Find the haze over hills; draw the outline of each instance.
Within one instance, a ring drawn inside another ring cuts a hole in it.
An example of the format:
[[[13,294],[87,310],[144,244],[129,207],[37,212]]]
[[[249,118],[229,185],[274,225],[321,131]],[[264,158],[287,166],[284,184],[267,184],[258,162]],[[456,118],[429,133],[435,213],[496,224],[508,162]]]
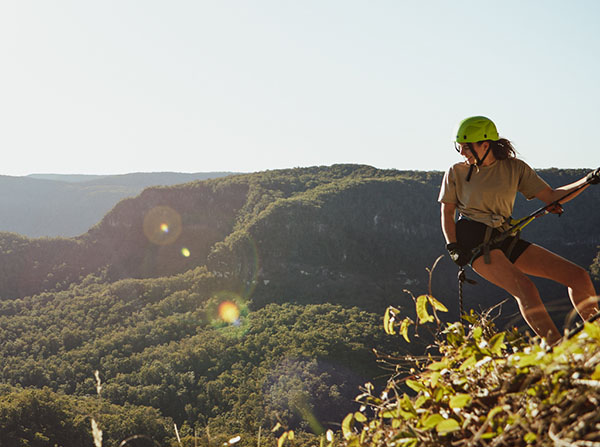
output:
[[[77,236],[85,232],[99,221],[121,199],[137,195],[146,187],[157,185],[170,185],[231,175],[227,172],[187,173],[163,172],[159,173],[135,173],[119,175],[86,175],[34,174],[23,177],[0,176],[0,209],[0,231],[14,232],[31,237]]]
[[[428,293],[428,269],[444,251],[437,198],[442,172],[388,171],[360,165],[338,165],[261,172],[151,188],[119,202],[96,225],[77,237],[32,239],[16,234],[0,233],[0,354],[4,362],[0,372],[0,409],[16,427],[27,423],[13,402],[43,408],[71,431],[85,441],[90,426],[78,426],[86,397],[95,394],[94,370],[100,371],[104,382],[103,397],[110,406],[103,410],[108,446],[117,445],[126,435],[107,414],[115,414],[162,443],[174,422],[191,434],[195,428],[221,434],[256,433],[281,421],[285,426],[310,433],[336,426],[347,411],[351,411],[358,386],[384,376],[371,351],[398,352],[408,349],[386,338],[380,329],[383,310],[391,304],[409,313],[414,307],[410,294]],[[600,187],[592,187],[565,207],[565,216],[539,219],[525,230],[525,236],[585,266],[598,265]],[[448,320],[457,319],[456,268],[445,256],[432,274],[432,293],[449,307]],[[465,306],[484,309],[506,298],[506,293],[482,281],[476,286],[465,286]],[[563,319],[568,299],[561,287],[540,282],[545,301],[559,303],[552,314]],[[585,170],[544,170],[539,173],[554,187],[584,176]],[[540,206],[518,199],[515,215],[520,216]],[[505,321],[517,310],[511,302],[503,306]],[[65,402],[59,416],[52,402]],[[417,343],[410,350],[424,348]]]

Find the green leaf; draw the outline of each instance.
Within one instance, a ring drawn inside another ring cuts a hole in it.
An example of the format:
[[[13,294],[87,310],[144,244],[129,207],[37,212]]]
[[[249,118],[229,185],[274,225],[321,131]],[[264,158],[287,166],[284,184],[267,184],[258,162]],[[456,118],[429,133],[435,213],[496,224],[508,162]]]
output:
[[[442,312],[448,312],[448,310],[446,306],[432,296],[428,295],[429,302],[432,306],[435,309]]]
[[[455,409],[459,408],[463,408],[471,403],[472,399],[472,397],[468,394],[464,394],[460,393],[462,394],[457,394],[450,399],[449,404],[450,408]]]
[[[417,315],[419,319],[419,323],[422,324],[429,322],[433,322],[434,318],[428,312],[427,308],[428,296],[426,295],[422,295],[417,298],[416,303],[416,307]]]
[[[367,417],[363,414],[359,412],[355,412],[354,415],[354,419],[359,422],[363,423],[367,421]]]
[[[439,434],[443,435],[454,431],[460,430],[460,424],[454,419],[449,419],[443,420],[443,421],[436,425],[436,430]]]
[[[521,368],[532,366],[537,366],[541,364],[544,354],[539,352],[533,352],[533,353],[521,356],[517,364]]]
[[[395,335],[394,327],[395,315],[391,315],[394,309],[393,307],[388,307],[385,312],[383,324],[385,332],[390,335]]]
[[[430,400],[430,397],[428,395],[424,394],[423,394],[419,396],[415,402],[415,406],[416,408],[420,408],[422,406],[428,401]]]
[[[496,355],[500,355],[502,349],[506,348],[504,341],[506,333],[502,332],[493,336],[489,341],[489,348],[492,354]]]
[[[404,338],[406,341],[410,343],[410,340],[408,336],[408,329],[410,325],[414,323],[411,319],[407,317],[401,322],[400,333]]]
[[[497,414],[501,412],[510,410],[510,408],[507,404],[503,406],[497,406],[488,412],[487,419],[488,421],[493,419],[496,415]]]
[[[446,396],[453,395],[454,391],[452,388],[446,386],[440,385],[433,390],[433,397],[436,402],[439,402],[443,400]]]
[[[409,419],[418,415],[409,397],[405,393],[402,398],[399,402],[399,406],[398,411],[401,412],[404,419]],[[426,390],[426,388],[423,389]]]
[[[596,340],[600,340],[600,327],[596,324],[585,322],[584,329],[585,332],[592,338]]]
[[[346,440],[348,440],[352,437],[353,433],[352,428],[352,424],[354,419],[354,415],[353,413],[349,413],[344,419],[342,423],[342,429],[343,435]]]
[[[424,385],[421,383],[417,381],[409,379],[405,381],[406,385],[412,389],[417,392],[421,391],[426,392],[428,392],[428,388]]]
[[[534,443],[537,439],[537,435],[535,433],[529,432],[524,437],[524,441],[530,444]]]
[[[428,369],[432,371],[438,371],[449,368],[449,365],[447,359],[442,361],[436,362],[432,362],[432,363],[428,365]]]
[[[422,422],[422,424],[423,428],[428,429],[432,429],[436,427],[437,427],[437,425],[445,420],[440,414],[434,414],[429,416]]]
[[[472,355],[463,362],[459,368],[460,371],[463,371],[475,365],[477,362],[478,361],[476,355]]]

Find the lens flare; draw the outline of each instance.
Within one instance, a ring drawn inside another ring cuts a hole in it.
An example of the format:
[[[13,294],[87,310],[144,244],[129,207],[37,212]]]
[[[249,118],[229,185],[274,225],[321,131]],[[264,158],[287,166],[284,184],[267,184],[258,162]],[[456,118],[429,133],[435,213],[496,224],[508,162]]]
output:
[[[148,240],[154,244],[163,246],[174,243],[179,237],[182,231],[182,219],[180,214],[173,209],[167,206],[158,206],[151,209],[145,214],[143,222],[143,231]]]
[[[185,247],[184,246],[181,250],[181,252],[182,256],[187,257],[185,258],[190,257],[191,253],[189,249]]]
[[[234,303],[230,301],[223,301],[219,306],[218,312],[221,319],[226,322],[232,324],[236,323],[239,319],[240,313],[238,306]]]

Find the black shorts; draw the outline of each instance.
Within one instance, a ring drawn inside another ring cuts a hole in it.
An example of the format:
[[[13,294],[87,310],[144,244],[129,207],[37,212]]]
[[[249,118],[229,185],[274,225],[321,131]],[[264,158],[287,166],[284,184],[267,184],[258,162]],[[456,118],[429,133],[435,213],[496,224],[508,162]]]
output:
[[[487,226],[485,224],[464,218],[460,218],[456,224],[456,235],[458,244],[464,249],[471,250],[483,243],[485,236]],[[490,250],[497,249],[501,249],[510,261],[513,264],[518,258],[531,244],[531,243],[522,239],[518,238],[511,252],[507,255],[510,245],[516,237],[511,235],[499,243],[490,246]],[[502,232],[497,229],[492,230],[491,240]],[[471,264],[474,260],[483,255],[482,251],[472,259]]]

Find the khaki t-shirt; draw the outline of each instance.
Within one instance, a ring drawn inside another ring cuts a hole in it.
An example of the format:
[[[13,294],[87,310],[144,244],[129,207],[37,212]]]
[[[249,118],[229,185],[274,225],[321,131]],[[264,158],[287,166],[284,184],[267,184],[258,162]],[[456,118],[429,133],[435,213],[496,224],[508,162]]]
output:
[[[534,170],[521,160],[514,158],[503,160],[498,160],[488,166],[480,167],[478,172],[475,167],[469,183],[465,181],[470,167],[463,162],[453,165],[446,173],[442,183],[438,201],[448,203],[454,203],[461,214],[468,218],[495,228],[500,227],[512,214],[516,193],[520,192],[529,200],[549,185],[537,175]]]

